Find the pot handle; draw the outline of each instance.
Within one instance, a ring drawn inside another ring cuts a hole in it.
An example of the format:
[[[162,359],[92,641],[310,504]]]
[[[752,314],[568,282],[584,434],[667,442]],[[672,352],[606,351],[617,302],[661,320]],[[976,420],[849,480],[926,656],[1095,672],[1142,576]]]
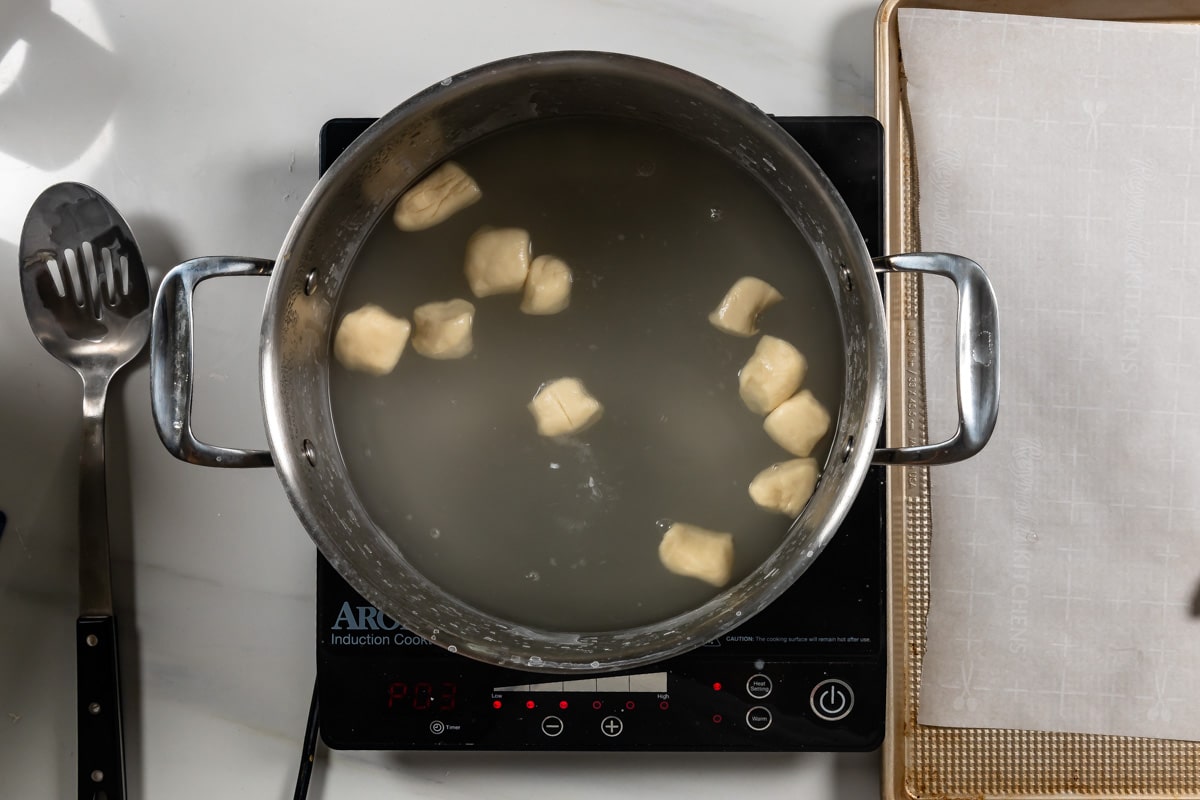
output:
[[[159,437],[171,455],[190,463],[206,466],[236,468],[272,466],[273,460],[270,451],[227,448],[207,444],[196,439],[191,428],[193,370],[193,297],[196,286],[207,278],[227,276],[269,276],[275,263],[269,260],[231,257],[203,257],[184,262],[171,270],[165,277],[157,294],[153,311],[151,334],[150,378],[152,410]]]
[[[965,257],[944,253],[910,253],[873,259],[878,273],[929,273],[950,278],[957,288],[958,302],[956,341],[956,363],[959,424],[956,433],[947,441],[899,448],[881,448],[875,451],[873,462],[892,465],[944,464],[964,460],[981,451],[993,432],[997,418],[999,393],[999,356],[997,330],[997,304],[990,281],[980,265]]]

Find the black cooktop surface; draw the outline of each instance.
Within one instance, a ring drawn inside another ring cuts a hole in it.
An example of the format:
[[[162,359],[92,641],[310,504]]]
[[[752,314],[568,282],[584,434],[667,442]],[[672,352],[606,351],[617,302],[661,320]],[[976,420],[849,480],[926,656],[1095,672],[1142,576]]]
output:
[[[577,679],[491,667],[448,652],[417,637],[372,608],[319,555],[317,575],[317,657],[322,739],[338,749],[584,750],[707,750],[762,751],[875,749],[883,737],[885,668],[885,471],[874,466],[842,528],[812,566],[774,604],[727,635],[693,652],[629,672]],[[823,168],[846,201],[873,256],[882,255],[882,128],[868,117],[775,118]],[[322,173],[373,119],[336,119],[321,129],[320,166]]]

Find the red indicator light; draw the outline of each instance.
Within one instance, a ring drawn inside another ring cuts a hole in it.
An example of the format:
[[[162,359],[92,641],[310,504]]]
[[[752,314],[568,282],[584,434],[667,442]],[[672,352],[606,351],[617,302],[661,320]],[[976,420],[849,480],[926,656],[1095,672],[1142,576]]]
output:
[[[633,710],[635,707],[635,702],[631,700],[625,702],[625,708],[628,710]]]
[[[527,700],[525,704],[526,708],[529,709],[534,709],[536,705],[534,701],[532,700]]]
[[[719,714],[715,714],[712,718],[713,723],[717,724],[721,723],[723,717]]]
[[[714,682],[712,685],[713,690],[716,691],[721,691],[723,685],[719,682]]]
[[[502,706],[502,701],[498,699],[492,702],[492,705],[494,709],[500,709]]]
[[[602,707],[602,701],[598,700],[593,700],[592,706],[594,710],[600,710]]]
[[[664,700],[659,702],[659,708],[662,710],[668,710],[669,706],[668,701]]]
[[[560,709],[567,709],[568,707],[568,701],[564,700],[561,700],[558,705]]]

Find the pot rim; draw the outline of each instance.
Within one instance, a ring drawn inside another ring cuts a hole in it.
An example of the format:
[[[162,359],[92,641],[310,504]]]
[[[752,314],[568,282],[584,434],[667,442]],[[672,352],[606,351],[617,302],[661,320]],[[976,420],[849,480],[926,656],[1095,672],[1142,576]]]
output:
[[[260,387],[269,447],[288,498],[319,550],[361,596],[414,632],[455,652],[505,667],[543,672],[583,673],[629,668],[658,661],[715,640],[771,603],[810,566],[839,527],[865,479],[881,429],[885,404],[887,352],[885,314],[867,247],[840,195],[809,155],[787,133],[752,104],[716,84],[677,67],[633,56],[591,51],[561,51],[518,56],[478,66],[425,89],[384,115],[353,143],[316,184],[298,212],[281,247],[264,306],[260,358]],[[468,94],[475,85],[529,72],[575,69],[584,73],[627,74],[697,96],[745,125],[780,160],[770,168],[804,177],[812,193],[821,198],[836,230],[829,231],[843,248],[841,264],[856,286],[871,288],[857,293],[863,317],[857,331],[866,350],[859,379],[865,382],[860,426],[852,432],[846,453],[830,453],[829,462],[841,459],[839,487],[819,520],[809,506],[793,523],[779,549],[739,584],[727,587],[707,603],[667,620],[626,630],[597,633],[569,633],[542,630],[497,619],[459,600],[467,612],[489,617],[510,634],[548,645],[545,653],[486,643],[443,626],[433,627],[381,587],[354,570],[341,542],[319,524],[310,498],[301,490],[301,472],[309,467],[294,435],[285,423],[288,403],[278,350],[272,345],[288,304],[294,300],[302,266],[292,259],[314,221],[339,189],[374,154],[396,126],[425,109]],[[803,528],[807,533],[804,548],[781,557],[786,545]]]

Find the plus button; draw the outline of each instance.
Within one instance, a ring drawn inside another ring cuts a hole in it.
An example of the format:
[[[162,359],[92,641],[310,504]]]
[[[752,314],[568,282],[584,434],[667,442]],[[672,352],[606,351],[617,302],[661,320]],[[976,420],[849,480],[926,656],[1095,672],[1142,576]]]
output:
[[[615,716],[607,716],[601,723],[601,730],[604,735],[610,738],[616,737],[622,733],[623,729],[623,721],[619,718]]]

